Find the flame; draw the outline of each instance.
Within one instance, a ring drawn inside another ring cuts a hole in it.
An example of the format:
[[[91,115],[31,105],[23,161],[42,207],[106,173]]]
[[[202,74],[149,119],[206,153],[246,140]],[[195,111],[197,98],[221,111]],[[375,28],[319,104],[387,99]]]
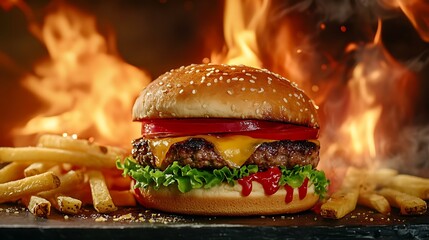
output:
[[[126,63],[119,57],[112,52],[107,41],[97,30],[95,19],[69,6],[61,5],[45,17],[43,25],[36,34],[45,45],[49,54],[49,59],[36,65],[33,74],[27,76],[22,80],[22,84],[37,96],[46,106],[38,115],[29,120],[25,126],[15,130],[16,140],[16,146],[26,144],[26,137],[42,133],[55,133],[60,134],[66,132],[88,138],[93,137],[99,142],[121,146],[128,147],[131,139],[139,135],[139,127],[131,124],[131,109],[138,92],[151,80],[144,72]]]
[[[249,1],[245,2],[237,1],[226,1],[225,5],[224,20],[224,31],[226,46],[226,51],[219,53],[213,52],[211,58],[211,62],[217,63],[234,64],[242,64],[259,68],[263,65],[259,57],[259,51],[256,39],[256,30],[262,21],[265,13],[268,9],[269,5],[269,1],[265,0],[263,1]],[[249,20],[249,13],[253,15]]]
[[[427,1],[417,0],[379,0],[381,4],[387,7],[394,8],[400,8],[403,12],[408,18],[424,41],[429,42],[429,14],[428,16],[429,8],[429,4]]]
[[[394,141],[396,134],[409,116],[411,98],[407,91],[411,92],[415,83],[415,77],[408,69],[393,58],[384,47],[381,40],[382,25],[380,20],[373,42],[363,43],[350,43],[344,50],[345,60],[353,59],[354,64],[346,64],[317,51],[311,36],[298,37],[297,32],[301,26],[291,18],[287,18],[274,27],[268,25],[267,19],[279,17],[270,12],[270,5],[265,1],[226,1],[225,8],[224,26],[225,32],[225,47],[226,51],[212,54],[212,61],[219,63],[247,64],[258,67],[266,67],[296,82],[320,107],[319,111],[322,124],[321,135],[321,157],[320,168],[331,173],[331,177],[350,166],[373,168],[383,165],[383,157],[389,153],[389,141]],[[316,26],[321,32],[330,26],[323,23]],[[349,29],[343,25],[338,30],[338,34],[346,33]],[[401,93],[403,97],[396,97]],[[321,59],[328,60],[322,63]]]

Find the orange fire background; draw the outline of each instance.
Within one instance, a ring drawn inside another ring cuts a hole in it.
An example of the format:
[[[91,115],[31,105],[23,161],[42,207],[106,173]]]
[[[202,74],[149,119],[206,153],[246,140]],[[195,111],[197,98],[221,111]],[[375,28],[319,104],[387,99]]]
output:
[[[205,1],[34,1],[0,0],[0,98],[0,146],[19,146],[31,144],[40,133],[76,134],[85,138],[92,137],[103,143],[129,147],[130,140],[139,134],[139,124],[131,122],[131,107],[140,90],[153,79],[167,70],[193,63],[209,62],[251,65],[272,70],[296,82],[318,104],[321,123],[321,167],[330,171],[332,176],[338,175],[348,165],[371,168],[383,166],[398,168],[405,172],[426,176],[429,168],[429,67],[429,5],[423,1],[412,0],[378,1]]]

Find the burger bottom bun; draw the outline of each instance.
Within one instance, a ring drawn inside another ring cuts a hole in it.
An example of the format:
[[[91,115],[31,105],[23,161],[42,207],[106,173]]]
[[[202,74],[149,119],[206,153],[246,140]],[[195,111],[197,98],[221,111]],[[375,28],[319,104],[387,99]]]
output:
[[[309,185],[306,197],[301,200],[299,198],[298,189],[294,189],[293,200],[288,203],[285,202],[286,190],[281,187],[274,195],[265,195],[262,185],[253,181],[253,189],[249,196],[241,196],[241,185],[237,184],[233,186],[225,184],[208,189],[194,189],[186,193],[182,193],[178,191],[176,186],[166,187],[162,187],[156,191],[152,187],[137,189],[138,201],[145,207],[172,213],[196,215],[225,216],[269,215],[294,213],[304,211],[309,209],[317,203],[319,196],[315,194],[313,185]]]

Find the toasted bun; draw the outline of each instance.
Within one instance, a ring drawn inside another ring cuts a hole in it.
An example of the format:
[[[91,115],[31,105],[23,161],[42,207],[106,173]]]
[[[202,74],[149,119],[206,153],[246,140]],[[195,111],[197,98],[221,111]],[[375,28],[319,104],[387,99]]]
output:
[[[162,75],[147,86],[141,93],[133,106],[133,120],[160,118],[202,118],[200,117],[255,119],[279,121],[312,127],[319,127],[316,108],[311,99],[293,83],[277,74],[264,69],[258,69],[241,65],[237,66],[206,64],[192,65],[173,70]]]
[[[172,213],[199,215],[222,216],[236,216],[267,215],[295,213],[307,210],[314,206],[317,202],[319,198],[314,192],[314,187],[310,184],[306,197],[300,201],[298,194],[298,190],[294,189],[293,201],[289,203],[285,202],[286,192],[284,188],[280,188],[275,194],[267,196],[259,183],[254,182],[252,191],[250,195],[245,197],[241,195],[241,187],[238,183],[233,187],[227,184],[223,184],[219,186],[208,189],[194,189],[186,193],[180,193],[176,187],[165,187],[155,190],[151,187],[140,190],[139,202],[146,207]]]

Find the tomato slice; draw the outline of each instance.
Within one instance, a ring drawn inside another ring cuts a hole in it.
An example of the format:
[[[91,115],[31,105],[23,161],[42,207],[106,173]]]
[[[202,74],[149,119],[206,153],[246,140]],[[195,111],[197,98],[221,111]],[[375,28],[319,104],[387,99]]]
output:
[[[216,135],[225,134],[244,135],[256,138],[278,140],[303,140],[318,139],[319,129],[302,126],[271,121],[247,119],[232,119],[210,118],[186,118],[184,119],[154,119],[142,120],[142,135],[147,138],[166,137],[173,137],[199,135],[213,134]]]

